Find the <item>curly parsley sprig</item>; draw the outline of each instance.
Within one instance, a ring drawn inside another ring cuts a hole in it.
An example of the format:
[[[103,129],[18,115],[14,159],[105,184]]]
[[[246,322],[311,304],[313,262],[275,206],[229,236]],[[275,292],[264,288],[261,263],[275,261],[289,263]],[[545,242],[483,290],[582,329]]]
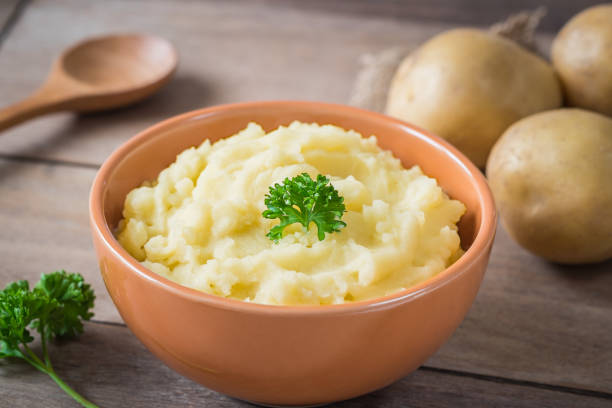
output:
[[[318,239],[323,240],[326,234],[340,231],[347,224],[340,220],[345,210],[344,199],[339,195],[337,190],[331,185],[328,178],[319,174],[314,181],[307,173],[303,173],[290,179],[286,177],[282,184],[277,183],[269,188],[269,192],[265,197],[264,203],[269,208],[262,213],[263,217],[270,219],[280,219],[280,224],[273,227],[266,236],[277,243],[281,239],[285,227],[294,223],[301,223],[307,232],[312,222],[317,226]]]
[[[0,292],[0,358],[13,357],[21,358],[48,375],[68,394],[85,407],[96,408],[96,405],[88,401],[67,385],[54,371],[47,349],[47,342],[54,338],[75,336],[83,332],[82,320],[88,320],[94,315],[90,311],[93,307],[95,296],[89,284],[86,284],[80,274],[70,274],[62,270],[47,274],[42,274],[41,279],[35,287],[30,290],[28,282],[24,280],[13,282]],[[41,339],[42,359],[28,346],[34,339],[30,333],[32,329],[38,331]]]

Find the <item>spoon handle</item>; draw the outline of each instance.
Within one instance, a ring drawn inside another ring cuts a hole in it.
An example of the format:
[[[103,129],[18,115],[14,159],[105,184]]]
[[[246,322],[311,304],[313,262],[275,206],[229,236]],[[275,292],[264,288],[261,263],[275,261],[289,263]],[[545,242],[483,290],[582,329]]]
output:
[[[38,92],[21,101],[0,110],[0,131],[2,131],[32,118],[45,114],[61,110],[61,101],[55,100],[45,93]]]

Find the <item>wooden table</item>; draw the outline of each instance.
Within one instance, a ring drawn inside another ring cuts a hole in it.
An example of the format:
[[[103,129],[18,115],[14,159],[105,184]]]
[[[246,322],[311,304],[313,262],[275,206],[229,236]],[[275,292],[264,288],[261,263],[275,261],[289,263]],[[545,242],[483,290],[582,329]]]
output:
[[[79,341],[57,344],[50,349],[58,372],[80,392],[103,407],[240,406],[245,404],[202,387],[174,373],[151,355],[122,323],[101,281],[90,239],[87,218],[88,191],[96,170],[110,152],[141,129],[177,113],[218,103],[260,99],[303,99],[347,103],[358,69],[359,55],[398,45],[412,47],[444,29],[465,24],[486,26],[522,9],[533,9],[537,4],[527,0],[500,3],[485,0],[353,1],[259,1],[65,0],[1,0],[0,11],[0,104],[7,104],[25,96],[41,82],[52,60],[64,47],[86,36],[116,31],[146,31],[171,39],[179,49],[182,63],[174,80],[158,95],[129,109],[93,115],[58,114],[30,122],[0,135],[0,288],[17,279],[38,280],[40,273],[62,268],[80,272],[94,285],[97,294],[96,315]],[[612,262],[591,266],[568,267],[550,264],[519,248],[500,227],[487,274],[471,311],[452,339],[419,370],[391,386],[366,396],[336,405],[345,407],[466,406],[612,407]],[[58,407],[77,406],[52,381],[26,364],[0,361],[0,407]],[[541,0],[549,9],[539,41],[547,46],[555,31],[573,14],[596,0]]]

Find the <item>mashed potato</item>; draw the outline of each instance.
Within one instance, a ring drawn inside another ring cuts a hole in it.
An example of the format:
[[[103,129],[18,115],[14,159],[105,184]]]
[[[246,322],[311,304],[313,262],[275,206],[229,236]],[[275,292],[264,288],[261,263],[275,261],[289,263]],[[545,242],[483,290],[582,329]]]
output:
[[[423,174],[419,167],[403,168],[399,160],[377,146],[375,135],[363,139],[359,133],[334,126],[295,122],[266,134],[259,125],[252,123],[236,135],[211,144],[207,139],[199,147],[187,149],[178,155],[176,162],[161,172],[157,179],[131,191],[126,198],[123,213],[124,218],[118,226],[117,237],[122,246],[147,268],[180,284],[219,296],[266,304],[333,304],[379,297],[414,285],[442,271],[462,253],[456,224],[466,209],[459,201],[449,199],[434,179]],[[323,241],[318,241],[314,226],[307,233],[299,223],[286,228],[284,237],[276,244],[265,235],[278,221],[263,218],[264,198],[270,185],[304,172],[314,178],[319,174],[326,175],[344,199],[347,210],[341,219],[348,225],[339,232],[327,234]]]

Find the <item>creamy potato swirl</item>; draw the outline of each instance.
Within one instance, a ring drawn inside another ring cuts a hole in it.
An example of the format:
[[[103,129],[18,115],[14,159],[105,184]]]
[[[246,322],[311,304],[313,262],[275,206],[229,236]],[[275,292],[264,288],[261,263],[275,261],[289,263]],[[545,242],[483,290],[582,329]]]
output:
[[[359,133],[334,126],[294,122],[267,133],[254,122],[235,135],[212,144],[206,139],[199,147],[187,149],[178,155],[176,161],[160,173],[157,180],[145,183],[128,194],[116,235],[122,246],[147,268],[177,283],[214,295],[258,303],[286,305],[313,304],[334,304],[380,297],[417,284],[442,271],[462,254],[456,224],[465,211],[464,204],[448,197],[433,178],[424,175],[418,165],[406,170],[390,152],[378,148],[375,136],[364,138]],[[279,221],[262,218],[261,212],[265,210],[264,197],[270,186],[304,172],[315,178],[319,173],[327,176],[344,199],[347,210],[342,219],[348,225],[342,231],[327,235],[322,242],[317,239],[315,227],[306,232],[299,223],[286,228],[286,235],[276,245],[265,234]]]

